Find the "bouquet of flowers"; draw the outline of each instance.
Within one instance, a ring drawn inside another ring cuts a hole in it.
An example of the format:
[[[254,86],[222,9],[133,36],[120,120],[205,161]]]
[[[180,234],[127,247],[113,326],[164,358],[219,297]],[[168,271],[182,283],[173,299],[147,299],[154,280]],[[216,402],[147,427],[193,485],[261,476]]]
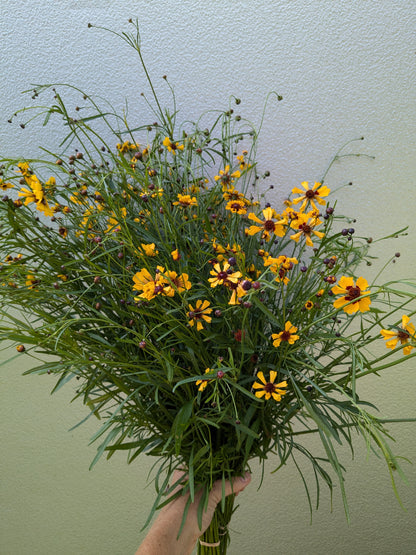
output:
[[[244,473],[254,459],[262,462],[273,456],[277,468],[293,462],[303,478],[311,507],[308,481],[297,460],[303,457],[311,463],[318,499],[320,482],[332,489],[337,481],[348,513],[344,489],[344,472],[335,447],[345,444],[352,446],[354,431],[385,458],[394,485],[393,473],[401,470],[387,442],[386,420],[374,415],[373,406],[359,397],[357,379],[400,363],[416,345],[415,328],[410,320],[414,312],[414,281],[384,282],[365,278],[365,263],[370,264],[371,239],[358,237],[351,225],[352,220],[338,213],[327,179],[329,169],[318,183],[301,182],[280,208],[267,201],[259,183],[269,177],[256,166],[256,129],[234,112],[241,101],[235,97],[227,111],[206,113],[198,122],[178,123],[176,110],[162,109],[149,77],[156,122],[132,127],[107,104],[102,107],[96,99],[71,86],[35,86],[33,97],[52,93],[52,105],[34,107],[36,117],[60,116],[68,129],[58,152],[44,152],[40,159],[1,159],[0,246],[0,338],[16,342],[17,356],[29,355],[42,361],[28,372],[58,376],[54,390],[75,379],[76,394],[102,424],[93,439],[101,441],[94,461],[124,449],[131,463],[144,453],[157,458],[154,475],[157,497],[148,522],[156,509],[171,500],[173,470],[185,467],[187,475],[183,490],[175,495],[189,494],[189,506],[198,490],[203,491],[198,512],[201,518],[213,481]],[[229,539],[227,526],[233,511],[234,497],[223,497],[198,553],[225,553]],[[312,434],[318,434],[326,455],[312,453],[302,439]],[[119,35],[135,49],[143,64],[138,25],[133,32]],[[66,88],[80,95],[79,106],[70,111],[65,102]],[[384,340],[388,351],[378,355],[371,348]]]

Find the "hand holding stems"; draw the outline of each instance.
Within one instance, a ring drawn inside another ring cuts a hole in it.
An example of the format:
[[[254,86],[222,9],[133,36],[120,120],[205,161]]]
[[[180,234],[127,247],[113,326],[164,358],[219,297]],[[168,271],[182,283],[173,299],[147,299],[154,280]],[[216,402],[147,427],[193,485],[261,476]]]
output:
[[[203,513],[201,530],[198,524],[197,511],[202,492],[196,493],[194,502],[190,505],[185,523],[179,538],[177,537],[181,524],[183,514],[189,495],[179,496],[174,500],[163,507],[160,512],[143,542],[137,551],[135,555],[190,555],[192,552],[199,537],[203,534],[210,524],[216,508],[222,497],[222,483],[220,479],[214,483],[209,495],[207,510]],[[243,477],[236,477],[225,483],[225,495],[236,494],[245,489],[251,480],[251,474],[247,471]],[[186,476],[183,472],[175,471],[172,479],[174,483],[180,480],[181,476]],[[181,487],[180,484],[171,494],[175,494]]]

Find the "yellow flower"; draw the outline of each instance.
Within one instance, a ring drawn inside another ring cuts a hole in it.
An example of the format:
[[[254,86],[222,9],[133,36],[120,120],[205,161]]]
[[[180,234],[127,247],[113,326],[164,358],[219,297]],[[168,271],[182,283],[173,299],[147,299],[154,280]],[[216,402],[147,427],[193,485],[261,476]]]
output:
[[[152,244],[141,244],[141,248],[145,255],[149,257],[153,257],[157,255],[159,252],[156,248],[155,243],[150,243]]]
[[[298,264],[298,260],[293,257],[289,257],[282,255],[277,258],[274,258],[269,256],[264,259],[264,266],[270,266],[271,271],[277,275],[274,281],[282,282],[286,285],[289,281],[289,279],[286,274],[292,269],[295,264]]]
[[[234,180],[233,178],[238,178],[242,175],[238,169],[230,174],[230,166],[226,165],[224,169],[219,171],[219,175],[214,176],[214,180],[216,181],[220,181],[222,185],[224,190],[226,190],[231,187]]]
[[[36,203],[36,209],[41,212],[43,212],[45,216],[49,216],[51,217],[54,215],[54,211],[49,205],[45,197],[42,200]]]
[[[29,177],[26,177],[26,181],[30,188],[31,189],[22,188],[18,195],[20,197],[24,197],[25,199],[24,204],[27,205],[33,202],[37,203],[43,201],[44,197],[42,186],[38,178],[34,175],[30,175]]]
[[[179,194],[177,195],[178,201],[173,202],[173,205],[177,205],[182,207],[197,206],[197,201],[195,197],[191,197],[190,195],[185,195]]]
[[[29,289],[34,289],[34,288],[38,283],[39,285],[39,281],[34,274],[28,274],[26,277],[26,287],[27,285]]]
[[[29,163],[25,162],[20,162],[22,163],[18,163],[19,172],[24,176],[29,175],[30,175],[29,168]]]
[[[298,242],[301,236],[304,235],[306,240],[306,245],[312,247],[314,246],[311,237],[311,233],[320,238],[324,237],[324,233],[319,232],[314,229],[316,225],[322,223],[313,211],[306,214],[302,213],[297,214],[297,218],[291,221],[291,226],[293,229],[300,230],[295,234],[289,237],[297,242]]]
[[[333,294],[342,296],[340,298],[334,301],[333,306],[337,308],[343,307],[344,312],[351,314],[358,312],[358,311],[363,312],[370,310],[369,306],[371,302],[369,295],[368,284],[366,280],[362,277],[358,278],[355,285],[354,283],[354,279],[351,277],[342,276],[337,284],[331,289]]]
[[[244,170],[250,168],[252,164],[248,164],[244,157],[248,155],[248,151],[244,150],[241,155],[237,155],[236,157],[240,164],[239,165],[240,170]]]
[[[171,252],[171,255],[174,261],[176,261],[180,260],[181,256],[177,248]]]
[[[247,279],[238,281],[237,283],[230,283],[226,285],[232,290],[232,294],[230,300],[228,304],[233,305],[240,304],[240,299],[247,294],[247,293],[251,288],[251,280]]]
[[[227,204],[225,208],[233,213],[240,214],[246,214],[247,210],[246,206],[244,202],[240,200],[232,200],[227,203]]]
[[[274,382],[277,376],[277,371],[270,371],[270,381],[267,382],[262,371],[258,371],[256,378],[260,380],[261,383],[255,382],[252,387],[257,390],[254,395],[259,398],[265,396],[265,400],[269,400],[272,396],[275,401],[280,401],[283,395],[284,395],[288,392],[283,388],[287,388],[287,382],[285,381],[275,384]]]
[[[228,258],[237,255],[241,253],[241,246],[234,243],[232,247],[229,243],[224,247],[215,241],[217,239],[213,239],[212,245],[215,252],[217,254],[216,259],[220,262],[224,260],[224,258]]]
[[[211,283],[211,287],[215,287],[218,285],[226,285],[230,283],[237,283],[238,279],[243,276],[240,271],[228,273],[228,271],[231,267],[229,263],[225,262],[222,270],[219,263],[214,264],[214,269],[210,271],[210,274],[215,276],[207,280]]]
[[[246,206],[250,206],[251,205],[251,201],[245,197],[243,193],[239,192],[238,190],[233,187],[224,191],[223,196],[224,200],[231,201],[240,201],[246,205]]]
[[[106,233],[111,231],[114,232],[119,232],[120,230],[120,224],[119,219],[116,218],[116,214],[112,211],[112,216],[109,217],[107,223],[107,228]],[[120,211],[122,219],[125,219],[127,215],[127,209],[123,206]]]
[[[303,202],[300,208],[301,213],[309,202],[316,211],[317,209],[315,202],[324,206],[325,202],[322,197],[326,196],[330,193],[330,189],[326,186],[322,186],[320,182],[316,182],[312,188],[309,187],[309,183],[305,181],[301,183],[304,190],[296,187],[292,189],[292,193],[296,193],[302,196],[293,199],[293,205],[303,201]]]
[[[56,186],[56,181],[55,177],[51,176],[44,184],[45,187],[48,192],[54,190]]]
[[[0,179],[0,189],[4,191],[6,191],[6,190],[14,187],[15,186],[11,183],[8,183]]]
[[[264,220],[259,219],[253,212],[248,215],[249,219],[256,222],[261,225],[253,225],[246,229],[246,233],[250,236],[262,231],[262,238],[268,242],[273,234],[283,238],[285,231],[285,226],[287,223],[286,219],[281,219],[278,221],[273,221],[279,217],[275,210],[269,207],[262,211]]]
[[[282,341],[289,343],[287,344],[292,344],[300,338],[296,333],[298,328],[292,325],[290,321],[285,322],[285,330],[277,334],[272,334],[273,343],[274,347],[279,347]]]
[[[158,266],[159,272],[160,270],[159,276],[161,276],[163,280],[166,284],[162,293],[167,296],[173,296],[175,292],[181,293],[186,290],[189,290],[192,286],[187,273],[183,273],[179,275],[174,271],[164,271],[164,269]]]
[[[122,154],[129,151],[130,150],[134,150],[139,148],[139,145],[134,143],[131,143],[127,140],[122,143],[117,143],[117,145],[116,146],[118,151]]]
[[[184,149],[184,145],[180,145],[180,144],[176,142],[172,142],[169,138],[170,137],[165,137],[164,141],[163,139],[163,144],[168,150],[170,152],[173,154],[176,154],[176,150],[182,150]]]
[[[187,315],[190,320],[188,324],[192,327],[196,323],[197,330],[200,331],[203,327],[203,320],[209,323],[212,321],[212,318],[208,315],[212,313],[212,309],[208,308],[210,304],[208,300],[200,301],[202,300],[197,300],[195,308],[189,303],[189,311]]]
[[[62,226],[60,226],[58,230],[59,234],[62,238],[66,238],[68,234],[68,229],[66,227]]]
[[[410,323],[410,318],[403,314],[401,324],[398,329],[394,330],[390,330],[382,329],[380,332],[383,337],[386,341],[386,347],[392,349],[396,347],[399,341],[402,347],[403,345],[403,354],[407,355],[411,353],[411,350],[415,348],[414,346],[409,344],[410,339],[411,340],[415,341],[415,328],[414,324]]]
[[[133,277],[134,285],[132,290],[143,291],[143,292],[139,297],[145,298],[150,301],[157,293],[155,291],[157,284],[150,273],[146,268],[144,268],[136,273]]]
[[[198,385],[198,391],[204,391],[204,390],[207,386],[210,380],[197,380],[196,383],[197,387]],[[206,368],[205,373],[206,374],[211,372],[211,370],[210,368]]]

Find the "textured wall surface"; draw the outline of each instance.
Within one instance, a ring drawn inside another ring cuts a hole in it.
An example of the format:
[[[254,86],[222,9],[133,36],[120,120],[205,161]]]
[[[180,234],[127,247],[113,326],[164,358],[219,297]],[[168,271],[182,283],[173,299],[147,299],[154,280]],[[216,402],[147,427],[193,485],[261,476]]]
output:
[[[89,21],[121,32],[128,28],[127,18],[137,16],[141,22],[143,51],[162,103],[171,101],[162,76],[166,73],[174,86],[182,119],[197,117],[205,109],[226,107],[231,93],[241,98],[241,114],[259,124],[266,94],[274,90],[284,96],[282,103],[270,100],[260,138],[259,157],[261,170],[270,170],[276,199],[281,199],[302,180],[318,180],[340,145],[363,135],[366,139],[346,151],[366,153],[376,158],[348,157],[334,166],[327,185],[335,188],[352,180],[353,186],[340,190],[340,205],[356,219],[357,234],[376,238],[409,224],[409,234],[379,247],[379,267],[398,250],[403,254],[395,265],[387,266],[385,278],[416,274],[415,243],[416,221],[416,119],[415,48],[416,4],[414,0],[344,1],[202,0],[163,1],[5,0],[1,1],[0,112],[0,152],[4,155],[35,156],[39,144],[55,149],[58,132],[51,127],[8,125],[7,118],[28,101],[18,93],[34,83],[68,82],[105,97],[122,111],[127,96],[131,121],[146,122],[150,116],[139,92],[149,92],[134,56],[117,37],[86,27]],[[51,378],[20,375],[32,362],[26,357],[0,368],[1,498],[1,555],[121,555],[133,553],[143,535],[139,532],[154,499],[152,485],[144,489],[151,460],[141,459],[129,468],[121,455],[87,470],[96,448],[87,444],[96,427],[93,421],[70,432],[66,431],[87,414],[81,405],[70,404],[71,387],[50,397]],[[388,474],[381,461],[359,444],[353,461],[347,451],[343,460],[349,471],[346,486],[350,502],[351,524],[347,526],[337,490],[334,495],[332,513],[329,492],[322,491],[321,506],[310,522],[304,490],[295,469],[289,465],[272,476],[273,460],[266,467],[264,482],[259,491],[261,469],[253,464],[254,482],[239,498],[240,506],[234,518],[231,555],[256,552],[266,555],[282,554],[414,554],[416,547],[416,468],[404,463],[409,483],[398,486],[406,511],[401,510],[390,487]],[[410,360],[407,367],[393,368],[377,379],[362,382],[362,390],[389,417],[415,417],[416,365]],[[415,424],[391,425],[395,452],[416,462]],[[0,353],[4,360],[14,352],[9,349]]]

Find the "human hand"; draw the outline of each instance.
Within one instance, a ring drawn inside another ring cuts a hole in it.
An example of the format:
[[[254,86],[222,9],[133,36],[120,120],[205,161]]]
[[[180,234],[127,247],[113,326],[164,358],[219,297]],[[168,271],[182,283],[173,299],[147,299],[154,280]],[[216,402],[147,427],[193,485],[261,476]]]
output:
[[[198,505],[202,495],[202,491],[196,492],[194,502],[190,504],[185,523],[179,538],[177,537],[182,521],[183,513],[188,500],[189,494],[179,496],[162,508],[145,539],[135,555],[190,555],[198,539],[208,527],[213,517],[216,508],[222,497],[222,480],[217,480],[209,493],[207,509],[202,515],[202,529],[199,528],[197,514]],[[235,477],[225,483],[225,492],[226,496],[240,493],[251,482],[251,474],[247,471],[243,477]],[[172,478],[172,484],[178,482],[178,486],[172,491],[172,496],[181,489],[180,480],[185,477],[186,473],[179,471],[174,471]]]

